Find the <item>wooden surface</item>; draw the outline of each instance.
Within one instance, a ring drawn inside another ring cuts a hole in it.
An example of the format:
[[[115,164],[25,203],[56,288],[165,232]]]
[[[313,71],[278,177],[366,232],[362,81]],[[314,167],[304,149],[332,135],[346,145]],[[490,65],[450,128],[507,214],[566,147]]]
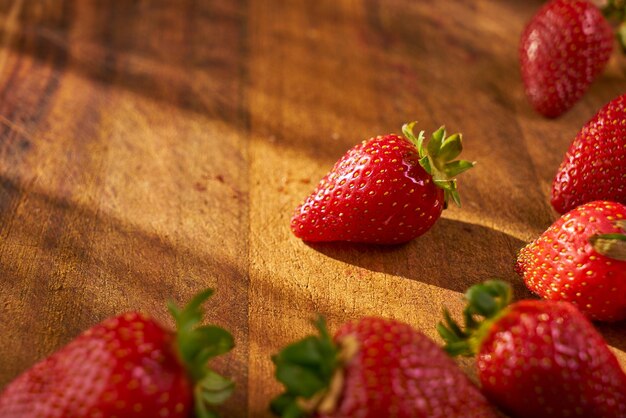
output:
[[[556,219],[548,203],[550,181],[574,133],[602,104],[626,90],[623,62],[616,58],[579,105],[559,120],[547,121],[532,112],[524,99],[517,67],[517,37],[540,1],[468,0],[464,1],[358,0],[282,1],[256,0],[164,1],[0,0],[0,377],[0,388],[36,361],[105,317],[137,308],[171,325],[164,303],[168,297],[182,302],[203,287],[215,287],[218,293],[209,304],[208,320],[231,328],[238,344],[234,352],[215,363],[216,369],[235,378],[239,389],[222,410],[225,417],[267,416],[267,402],[278,390],[269,356],[282,345],[311,331],[310,321],[317,312],[326,315],[333,330],[343,321],[365,315],[380,315],[407,321],[432,337],[443,304],[459,313],[462,293],[470,284],[497,275],[514,284],[518,296],[529,296],[512,268],[516,251]],[[375,134],[398,132],[403,122],[415,119],[429,132],[445,122],[450,131],[463,131],[467,158],[480,164],[461,178],[463,209],[451,208],[428,234],[404,246],[383,248],[341,244],[308,245],[294,238],[288,229],[291,212],[346,149]],[[600,327],[626,365],[626,324]]]

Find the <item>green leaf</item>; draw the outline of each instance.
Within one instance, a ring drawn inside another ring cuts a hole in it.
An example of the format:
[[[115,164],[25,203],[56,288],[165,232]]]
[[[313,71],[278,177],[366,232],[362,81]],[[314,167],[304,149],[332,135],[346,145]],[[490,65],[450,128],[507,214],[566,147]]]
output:
[[[299,418],[307,415],[300,407],[295,396],[290,394],[282,394],[273,399],[270,404],[270,409],[273,414],[285,418]]]
[[[304,415],[304,413],[301,409],[297,404],[296,402],[291,403],[293,404],[288,405],[288,406],[285,410],[282,415],[283,418],[298,418]]]
[[[414,134],[414,127],[418,122],[414,121],[403,125],[402,131],[405,136],[410,142],[414,144],[418,151],[420,157],[424,157],[423,149],[424,131],[420,131],[417,139]]]
[[[626,234],[613,233],[611,234],[598,234],[589,238],[589,241],[596,252],[610,258],[621,261],[626,261]]]
[[[201,321],[203,314],[201,307],[204,302],[214,293],[213,289],[208,288],[195,295],[187,305],[181,310],[172,302],[168,302],[168,307],[170,311],[175,318],[178,332],[187,332],[195,326]]]
[[[317,371],[307,367],[296,364],[280,361],[276,361],[276,370],[275,375],[278,381],[284,384],[287,389],[287,392],[297,394],[305,398],[309,398],[319,391],[328,386],[328,382],[323,379]]]
[[[461,203],[460,196],[457,190],[454,190],[450,191],[446,191],[446,202],[450,200],[454,202],[457,207],[461,207]]]
[[[427,155],[425,156],[419,160],[419,163],[426,172],[432,175],[433,174],[433,170],[430,161],[430,157]]]
[[[198,340],[202,346],[201,352],[204,364],[210,358],[229,352],[234,346],[234,340],[231,334],[223,328],[217,326],[209,325],[196,328],[192,334],[194,338]]]
[[[277,415],[282,416],[283,412],[287,409],[289,405],[295,402],[295,396],[287,393],[282,393],[284,394],[279,395],[273,399],[270,403],[270,409],[273,414]]]
[[[209,370],[203,379],[197,383],[197,387],[198,387],[203,400],[206,404],[213,405],[219,405],[229,398],[234,390],[235,386],[234,382],[214,372]]]
[[[474,167],[475,163],[470,161],[462,160],[458,160],[449,163],[445,165],[444,171],[447,177],[451,179],[464,172]]]
[[[504,282],[497,280],[490,280],[470,287],[465,294],[467,304],[463,311],[464,329],[460,328],[447,311],[444,311],[445,324],[441,322],[437,325],[437,330],[446,343],[445,349],[448,354],[455,356],[460,355],[469,356],[477,353],[484,338],[489,334],[489,330],[492,325],[505,311],[512,298],[511,286]]]
[[[438,179],[434,179],[433,182],[439,187],[445,190],[450,191],[454,190],[455,189],[455,185],[452,181],[448,180]]]
[[[446,126],[442,126],[436,131],[432,135],[431,139],[427,145],[427,151],[431,158],[436,159],[438,158],[442,144],[446,134],[445,127]]]
[[[457,342],[461,339],[453,332],[449,329],[441,322],[439,322],[436,327],[436,329],[443,340],[447,343]]]
[[[202,304],[213,294],[213,289],[205,289],[194,296],[191,300],[182,310],[172,302],[168,302],[168,308],[175,320],[177,328],[176,339],[176,344],[180,356],[184,363],[188,373],[194,379],[194,400],[196,416],[200,418],[218,418],[217,414],[208,407],[221,403],[231,395],[234,389],[234,383],[228,379],[210,370],[207,365],[208,360],[216,355],[223,354],[231,350],[234,345],[233,337],[225,330],[214,325],[198,326],[203,316]]]
[[[449,355],[454,356],[470,356],[474,355],[469,345],[468,341],[460,341],[456,342],[452,342],[445,345],[444,349]]]
[[[209,359],[228,352],[234,347],[234,341],[232,335],[221,327],[211,326],[198,327],[178,334],[177,338],[179,351],[182,358],[188,367],[189,371],[200,380],[205,373],[205,366]]]
[[[441,148],[438,154],[438,159],[447,162],[453,160],[461,154],[462,150],[462,139],[460,134],[455,133],[443,141]]]
[[[467,333],[466,335],[459,326],[452,318],[448,310],[444,308],[443,313],[445,322],[447,326],[456,336],[460,338],[467,337]]]
[[[174,302],[170,300],[170,301],[167,302],[167,307],[170,313],[175,320],[177,327],[180,320],[181,315],[181,311],[178,307]]]
[[[275,376],[285,387],[286,391],[270,404],[273,412],[283,417],[298,417],[305,414],[297,404],[297,399],[308,399],[329,388],[332,377],[338,364],[339,349],[332,340],[328,332],[324,318],[320,316],[314,323],[319,332],[319,336],[308,336],[288,346],[271,358],[275,365]]]
[[[195,406],[195,414],[197,418],[219,418],[219,415],[213,411],[209,410],[206,406],[202,401],[202,397],[197,395],[194,396]]]
[[[310,336],[285,348],[280,354],[281,361],[288,362],[305,366],[318,367],[323,362],[320,344],[320,340],[314,336]]]
[[[475,312],[488,318],[494,315],[497,310],[498,306],[493,296],[487,292],[483,285],[476,285],[467,290],[466,297],[470,305],[474,308]]]

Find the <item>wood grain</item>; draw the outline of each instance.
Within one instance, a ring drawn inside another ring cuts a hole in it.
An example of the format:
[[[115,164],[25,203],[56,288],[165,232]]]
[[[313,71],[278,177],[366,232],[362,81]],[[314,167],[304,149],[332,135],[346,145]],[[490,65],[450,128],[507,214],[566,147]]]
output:
[[[278,390],[269,356],[281,346],[312,331],[309,321],[318,313],[326,315],[333,330],[344,321],[366,315],[381,315],[409,322],[433,338],[442,304],[459,313],[465,288],[478,281],[498,275],[512,283],[519,297],[530,297],[512,268],[516,251],[556,219],[548,203],[550,181],[571,138],[598,107],[626,89],[622,62],[616,58],[577,107],[557,121],[547,121],[534,114],[523,97],[517,66],[517,42],[522,26],[541,2],[489,0],[418,2],[406,0],[331,0],[288,2],[264,0],[150,1],[49,0],[38,2],[0,0],[0,359],[0,388],[29,366],[105,317],[137,308],[171,325],[163,303],[169,297],[182,302],[207,285],[218,289],[208,311],[208,320],[232,329],[238,345],[233,352],[215,363],[215,368],[237,380],[237,393],[223,408],[224,417],[267,417],[267,402]],[[464,133],[466,157],[480,162],[460,180],[464,208],[447,210],[431,232],[399,248],[340,244],[308,245],[292,237],[288,222],[293,209],[348,147],[375,134],[399,131],[402,122],[416,119],[429,132],[441,125]],[[626,365],[626,340],[624,323],[599,327]]]

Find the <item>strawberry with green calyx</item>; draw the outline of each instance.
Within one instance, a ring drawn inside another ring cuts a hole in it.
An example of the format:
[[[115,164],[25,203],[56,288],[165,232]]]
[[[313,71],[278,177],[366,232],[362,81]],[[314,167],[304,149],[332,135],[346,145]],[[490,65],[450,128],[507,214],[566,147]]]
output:
[[[510,304],[512,297],[510,287],[502,281],[489,281],[469,288],[466,297],[468,304],[464,311],[465,327],[458,326],[446,312],[444,322],[439,324],[438,331],[446,343],[446,351],[453,355],[476,356],[476,362],[483,393],[491,401],[513,417],[569,417],[573,416],[619,418],[626,416],[626,377],[614,355],[590,322],[571,303],[540,300],[523,300]]]
[[[567,301],[575,304],[585,314],[593,320],[612,321],[626,319],[626,206],[616,202],[594,201],[580,206],[564,215],[553,224],[537,239],[529,244],[520,251],[517,259],[516,270],[523,278],[526,285],[531,291],[546,299]]]
[[[456,365],[434,342],[408,325],[396,321],[377,318],[364,318],[355,322],[350,322],[342,326],[333,340],[326,329],[323,319],[317,321],[319,336],[309,336],[287,347],[273,358],[276,368],[276,378],[285,385],[286,391],[271,402],[271,409],[277,415],[288,418],[307,417],[332,418],[382,418],[419,417],[439,418],[473,417],[494,418],[498,416],[477,389]]]
[[[444,126],[437,130],[426,145],[423,131],[416,137],[413,132],[416,121],[403,126],[404,138],[397,135],[379,136],[363,142],[348,151],[322,180],[314,191],[296,210],[291,222],[291,229],[297,237],[309,242],[330,241],[344,241],[389,244],[406,242],[426,232],[435,223],[450,200],[460,206],[460,200],[455,177],[473,166],[472,162],[456,159],[462,151],[462,141],[460,133],[447,137]]]
[[[19,376],[0,393],[0,410],[5,418],[31,418],[34,412],[38,418],[67,417],[116,417],[152,418],[162,416],[173,418],[187,418],[194,409],[198,418],[214,418],[218,415],[211,409],[226,399],[233,391],[233,383],[209,369],[206,363],[210,358],[228,352],[233,346],[233,340],[229,332],[214,326],[198,326],[202,316],[201,304],[214,292],[208,289],[196,295],[182,310],[170,303],[169,307],[176,320],[177,332],[173,333],[143,314],[131,312],[108,319],[87,330],[64,347],[41,361]]]

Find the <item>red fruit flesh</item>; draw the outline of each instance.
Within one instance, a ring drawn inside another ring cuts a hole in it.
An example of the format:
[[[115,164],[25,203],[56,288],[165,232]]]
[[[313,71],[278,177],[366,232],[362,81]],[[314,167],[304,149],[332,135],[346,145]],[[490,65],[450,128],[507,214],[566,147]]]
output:
[[[518,257],[516,268],[530,290],[546,299],[569,301],[577,305],[580,310],[592,319],[610,321],[626,319],[626,261],[615,259],[598,253],[590,241],[593,236],[600,234],[626,233],[615,221],[626,221],[626,206],[611,202],[598,201],[585,204],[564,215],[558,220],[539,238],[522,249]]]
[[[515,417],[587,417],[622,418],[626,416],[626,377],[617,360],[593,326],[574,306],[566,302],[538,301],[524,300],[511,305],[492,325],[487,335],[481,343],[477,358],[479,376],[484,392],[490,400]]]
[[[345,367],[345,384],[335,413],[319,416],[323,418],[413,418],[498,417],[480,392],[468,379],[449,356],[444,353],[440,347],[424,335],[403,323],[375,318],[365,318],[360,321],[346,324],[337,333],[335,337],[338,341],[349,336],[354,336],[360,344],[357,353]]]
[[[595,200],[607,200],[626,204],[626,95],[622,95],[604,106],[580,131],[570,146],[561,164],[553,182],[551,203],[555,210],[561,213],[565,213],[582,204]]]
[[[542,7],[530,21],[522,33],[519,49],[521,72],[526,94],[532,106],[540,113],[547,117],[556,117],[568,110],[581,98],[592,82],[604,69],[613,49],[613,30],[598,8],[586,0],[553,0]]]
[[[337,162],[329,174],[323,178],[313,193],[296,210],[291,222],[292,231],[298,237],[306,241],[349,241],[386,244],[406,242],[426,232],[440,216],[444,206],[444,191],[433,183],[432,177],[419,164],[420,157],[416,148],[409,140],[396,135],[388,135],[371,139],[356,146]]]
[[[4,418],[67,418],[90,417],[97,418],[188,417],[191,411],[192,391],[184,369],[173,350],[174,336],[154,321],[138,313],[129,313],[108,319],[88,330],[66,346],[34,366],[8,385],[0,395],[0,415]]]

